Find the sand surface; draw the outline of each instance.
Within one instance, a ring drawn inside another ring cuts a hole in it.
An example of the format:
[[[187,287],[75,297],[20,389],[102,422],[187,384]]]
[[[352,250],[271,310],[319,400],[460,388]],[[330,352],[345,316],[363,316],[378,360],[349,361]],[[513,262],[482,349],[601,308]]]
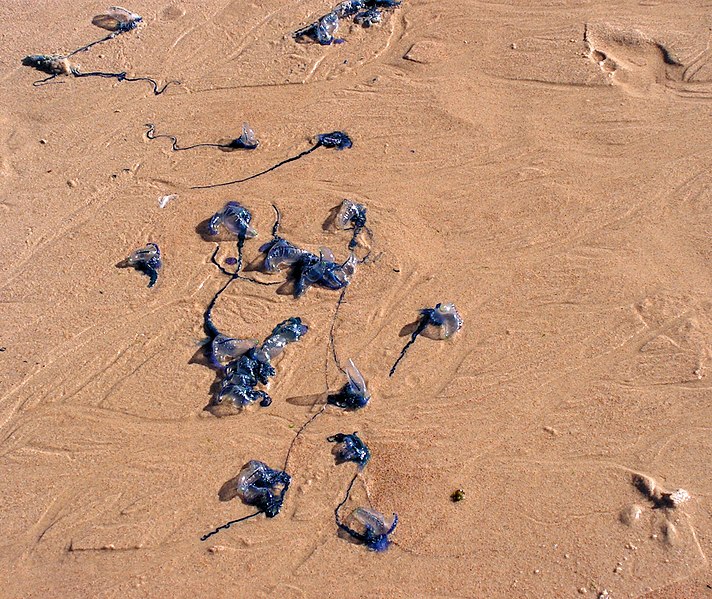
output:
[[[289,34],[331,8],[325,0],[187,0],[178,2],[137,0],[128,7],[144,16],[145,26],[75,57],[85,70],[117,70],[181,83],[155,98],[146,84],[70,77],[55,85],[31,87],[38,74],[19,63],[27,53],[67,52],[102,35],[89,21],[107,6],[87,1],[10,0],[0,4],[0,214],[4,231],[0,248],[0,473],[0,597],[598,597],[709,597],[712,542],[712,351],[712,171],[712,60],[709,5],[704,2],[407,0],[378,27],[342,29],[346,43],[329,47],[296,44]],[[282,210],[282,235],[311,250],[328,244],[344,259],[349,235],[323,231],[323,220],[344,197],[367,204],[374,261],[358,267],[335,323],[336,348],[340,358],[354,357],[369,382],[373,400],[360,413],[328,408],[298,441],[289,467],[294,483],[277,518],[256,518],[201,543],[200,534],[251,511],[237,500],[221,502],[217,492],[251,458],[279,467],[296,430],[316,410],[305,399],[342,386],[344,377],[325,358],[338,292],[312,288],[301,300],[241,281],[234,284],[214,312],[219,327],[233,336],[262,338],[284,317],[301,316],[311,331],[279,360],[270,407],[220,419],[205,412],[215,373],[193,359],[201,348],[203,311],[225,279],[209,261],[214,247],[195,228],[230,199],[250,208],[261,237],[245,245],[250,261],[270,234],[273,202]],[[358,430],[374,455],[355,488],[351,507],[369,504],[400,517],[392,548],[380,555],[337,537],[332,513],[354,471],[351,464],[335,466],[325,436]],[[392,380],[387,373],[405,340],[399,333],[420,309],[440,301],[455,301],[466,325],[451,341],[418,340]],[[189,187],[248,175],[309,147],[315,133],[345,129],[355,142],[349,151],[323,150],[241,186],[200,191]],[[187,143],[236,137],[244,120],[253,126],[262,144],[257,151],[227,153],[208,148],[174,154],[166,140],[146,140],[144,122]],[[148,290],[145,276],[114,264],[150,241],[159,243],[166,260],[157,286]],[[632,482],[642,474],[664,490],[686,489],[693,499],[675,509],[658,508]],[[460,504],[448,498],[457,487],[467,492]],[[160,209],[159,197],[179,195]]]

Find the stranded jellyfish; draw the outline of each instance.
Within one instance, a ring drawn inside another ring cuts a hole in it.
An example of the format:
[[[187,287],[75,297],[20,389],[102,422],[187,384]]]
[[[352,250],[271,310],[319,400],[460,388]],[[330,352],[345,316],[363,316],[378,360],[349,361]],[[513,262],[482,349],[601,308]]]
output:
[[[357,239],[362,230],[366,229],[366,206],[356,203],[348,199],[344,199],[335,217],[335,226],[341,230],[352,230],[353,232],[351,241],[349,243],[349,249],[354,249],[358,243]]]
[[[337,514],[337,523],[338,527],[356,541],[365,545],[368,549],[378,552],[385,551],[391,543],[389,537],[394,531],[398,522],[398,516],[394,513],[390,519],[374,509],[359,507],[352,512],[348,519],[348,524],[340,521]]]
[[[415,328],[408,343],[403,348],[398,358],[391,369],[389,376],[393,376],[399,363],[404,357],[408,349],[420,335],[433,339],[447,339],[454,335],[462,326],[463,322],[461,317],[453,303],[439,303],[433,308],[428,308],[421,310],[419,319],[415,323]]]
[[[340,408],[352,410],[363,408],[368,404],[370,397],[365,380],[363,376],[354,363],[352,359],[349,359],[344,369],[347,379],[346,383],[338,393],[328,395],[327,402],[330,404]]]
[[[276,374],[272,361],[281,353],[288,344],[298,341],[309,329],[298,317],[292,317],[277,325],[261,345],[257,346],[252,340],[243,340],[228,338],[219,334],[214,338],[209,350],[211,363],[222,372],[223,376],[218,390],[211,402],[211,408],[238,410],[258,401],[262,407],[270,406],[272,399],[266,392],[255,388],[258,384],[267,385],[270,378]],[[221,364],[225,359],[229,359],[226,365]]]
[[[364,469],[370,458],[370,452],[368,448],[355,431],[351,434],[338,433],[327,438],[328,442],[336,443],[331,451],[335,458],[335,463],[338,465],[348,462],[356,463],[360,469]]]
[[[148,288],[153,287],[157,281],[159,271],[162,265],[161,258],[161,254],[158,245],[154,243],[148,243],[146,247],[135,250],[130,256],[118,264],[119,268],[132,267],[141,272],[149,277]]]
[[[381,22],[383,9],[393,9],[400,5],[400,1],[394,0],[345,0],[339,4],[331,11],[310,24],[292,33],[294,39],[301,42],[309,40],[324,45],[330,45],[336,43],[342,43],[346,41],[335,36],[339,26],[339,20],[354,17],[354,22],[366,28]]]
[[[270,468],[263,462],[256,460],[251,460],[243,466],[234,483],[234,495],[238,497],[247,505],[257,508],[255,513],[227,522],[201,537],[201,542],[206,540],[220,531],[228,529],[234,524],[250,519],[262,513],[268,518],[274,518],[280,511],[292,478],[284,471]]]

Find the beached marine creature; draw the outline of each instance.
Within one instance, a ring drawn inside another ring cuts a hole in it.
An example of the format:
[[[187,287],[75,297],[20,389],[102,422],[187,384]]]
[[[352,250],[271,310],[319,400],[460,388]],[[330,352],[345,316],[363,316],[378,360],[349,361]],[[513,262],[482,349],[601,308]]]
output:
[[[22,65],[31,67],[50,75],[53,78],[59,75],[73,75],[73,67],[66,56],[56,55],[40,55],[28,55],[22,59]]]
[[[351,148],[353,144],[352,140],[345,132],[339,131],[334,131],[334,132],[319,134],[317,137],[317,145],[311,151],[317,147],[334,148],[338,150],[342,150]]]
[[[319,19],[315,25],[314,35],[315,35],[317,41],[322,45],[329,45],[333,43],[342,43],[344,40],[335,37],[335,34],[339,26],[339,17],[334,12],[330,12]]]
[[[211,340],[209,354],[210,361],[214,368],[221,369],[228,363],[257,347],[259,341],[255,339],[244,339],[232,338],[219,333]]]
[[[303,324],[300,318],[296,317],[291,317],[276,326],[270,335],[256,351],[257,358],[265,362],[269,362],[282,353],[285,347],[289,344],[300,340],[303,335],[308,331],[307,325]]]
[[[229,528],[234,524],[252,518],[262,513],[268,518],[273,518],[278,515],[282,507],[284,499],[291,482],[291,477],[287,472],[270,468],[263,462],[256,460],[251,460],[242,467],[237,479],[235,493],[246,505],[256,507],[259,511],[244,517],[230,521],[201,537],[202,542],[221,531]]]
[[[222,273],[230,277],[229,281],[216,293],[206,313],[208,320],[213,307],[218,298],[235,279],[245,280],[255,284],[266,286],[277,285],[277,281],[266,282],[244,276],[240,274],[242,266],[244,241],[256,237],[258,232],[250,224],[252,216],[248,209],[237,202],[231,201],[226,203],[223,209],[214,214],[206,223],[206,233],[211,236],[216,236],[221,226],[226,229],[228,233],[237,237],[237,257],[230,256],[225,259],[225,264],[235,266],[235,270],[229,271],[216,260],[221,245],[217,244],[210,260]],[[214,333],[209,331],[212,336]]]
[[[359,507],[352,512],[349,518],[349,526],[339,519],[337,507],[336,519],[338,527],[350,536],[355,540],[365,545],[368,549],[379,552],[387,549],[390,544],[389,535],[393,533],[398,523],[398,518],[397,514],[393,514],[392,519],[388,522],[384,515],[377,511],[369,508]]]
[[[341,263],[336,262],[333,252],[327,248],[321,248],[319,256],[303,251],[300,258],[294,265],[295,289],[294,294],[296,298],[302,296],[310,286],[315,285],[334,290],[338,290],[346,287],[355,271],[357,260],[353,252],[345,262]]]
[[[217,235],[219,226],[224,226],[227,231],[237,236],[246,239],[257,237],[257,231],[250,224],[252,216],[249,210],[236,201],[230,201],[225,204],[222,210],[215,213],[210,219],[208,225],[208,231],[210,235]]]
[[[104,13],[93,17],[92,23],[96,26],[112,32],[118,34],[130,31],[136,28],[143,20],[141,16],[124,8],[116,6],[112,6]]]
[[[239,149],[250,150],[254,150],[260,145],[253,130],[247,122],[243,123],[241,135],[237,138],[225,143],[198,143],[183,147],[178,146],[176,137],[165,134],[155,135],[155,125],[151,123],[144,124],[149,129],[146,133],[147,138],[151,140],[162,138],[166,138],[172,140],[172,151],[181,151],[188,150],[200,147],[213,147],[225,150],[235,150]]]
[[[462,319],[453,303],[439,303],[433,308],[428,308],[421,310],[419,319],[416,321],[414,330],[411,335],[411,338],[402,350],[398,358],[390,371],[389,376],[393,376],[398,365],[409,348],[420,335],[433,339],[448,339],[461,329],[463,323]]]
[[[69,56],[85,51],[94,46],[110,40],[123,33],[136,29],[143,20],[141,16],[126,9],[112,5],[105,13],[97,15],[92,19],[92,24],[100,28],[110,31],[111,33],[105,37],[90,43],[70,53]]]
[[[219,334],[212,321],[212,311],[220,296],[236,278],[240,278],[240,272],[242,265],[242,256],[245,239],[256,237],[257,231],[249,225],[252,218],[250,211],[239,203],[234,201],[228,201],[222,209],[215,213],[209,220],[207,224],[207,233],[213,236],[218,234],[218,227],[222,226],[231,234],[237,236],[237,251],[236,268],[231,274],[216,261],[215,257],[219,249],[219,244],[215,249],[210,260],[224,273],[231,277],[214,296],[205,312],[205,327],[212,340]]]
[[[347,378],[347,382],[338,393],[328,395],[327,399],[327,403],[345,409],[354,410],[362,408],[366,406],[370,400],[370,396],[363,376],[354,363],[352,359],[349,359],[344,369]]]
[[[263,270],[268,273],[275,273],[286,267],[290,269],[290,276],[294,281],[294,297],[300,297],[307,291],[309,287],[315,285],[334,290],[343,289],[348,285],[356,269],[357,259],[353,251],[345,262],[341,263],[337,262],[332,251],[328,248],[322,247],[319,256],[299,248],[290,242],[278,236],[275,231],[273,239],[261,246],[260,251],[264,254],[263,263]]]
[[[158,245],[154,243],[148,243],[146,247],[135,250],[130,256],[118,264],[119,268],[132,267],[141,272],[149,277],[148,287],[150,288],[154,286],[158,278],[158,272],[162,265],[161,258],[161,254]]]
[[[344,150],[352,147],[353,143],[349,136],[345,132],[339,131],[334,132],[318,134],[316,143],[310,148],[296,155],[286,159],[264,170],[250,176],[243,178],[221,183],[190,187],[193,189],[206,189],[227,186],[248,181],[254,179],[270,172],[284,165],[297,160],[313,152],[321,147],[330,148],[334,148],[338,150]]]
[[[310,24],[294,32],[292,37],[298,41],[309,39],[322,45],[330,45],[334,43],[342,43],[346,40],[334,37],[339,27],[339,19],[354,17],[354,22],[366,28],[382,21],[382,9],[393,9],[400,5],[401,1],[393,0],[345,0],[339,4],[331,11]]]
[[[365,0],[345,0],[335,7],[333,11],[339,18],[347,18],[353,16],[357,13],[363,8],[365,4]]]
[[[241,340],[229,338],[218,333],[209,346],[211,364],[223,373],[223,377],[218,390],[211,402],[211,408],[223,408],[227,407],[239,410],[258,401],[263,408],[271,404],[272,399],[265,391],[254,389],[259,384],[266,385],[276,372],[272,362],[284,349],[288,344],[298,341],[309,329],[298,317],[292,317],[277,325],[261,345],[257,346],[250,340]],[[222,362],[232,356],[236,356],[223,366]]]
[[[349,462],[353,462],[357,464],[360,469],[364,469],[370,458],[370,451],[366,445],[355,432],[351,434],[338,433],[327,438],[328,442],[336,443],[332,450],[337,465]]]
[[[120,81],[127,81],[131,82],[146,81],[152,85],[154,95],[161,95],[171,83],[180,83],[176,81],[169,81],[160,88],[156,81],[150,78],[144,77],[128,77],[127,72],[82,72],[77,64],[75,65],[69,61],[67,56],[38,54],[26,56],[22,60],[23,66],[28,66],[36,69],[42,72],[49,74],[47,78],[33,82],[33,86],[40,86],[48,83],[61,75],[73,76],[77,78],[88,77],[114,78]]]
[[[382,12],[376,8],[372,8],[358,13],[354,18],[354,22],[364,27],[364,28],[368,28],[382,21]]]
[[[358,243],[357,239],[360,234],[366,227],[366,207],[362,204],[358,204],[348,199],[344,199],[338,212],[335,219],[335,224],[338,229],[345,230],[352,230],[353,232],[351,241],[349,243],[349,249],[354,249]]]
[[[322,45],[330,45],[334,43],[342,43],[346,40],[334,37],[339,27],[339,19],[342,15],[341,12],[337,11],[338,7],[333,11],[329,12],[312,23],[296,31],[292,35],[295,40],[300,40],[307,38]]]
[[[292,478],[284,471],[270,468],[263,462],[251,459],[240,471],[237,483],[237,494],[245,504],[256,507],[269,518],[275,517],[281,509],[284,497]]]
[[[268,273],[275,273],[279,271],[284,267],[290,268],[300,260],[304,251],[282,238],[277,236],[260,247],[259,251],[265,254],[263,266],[263,270]]]

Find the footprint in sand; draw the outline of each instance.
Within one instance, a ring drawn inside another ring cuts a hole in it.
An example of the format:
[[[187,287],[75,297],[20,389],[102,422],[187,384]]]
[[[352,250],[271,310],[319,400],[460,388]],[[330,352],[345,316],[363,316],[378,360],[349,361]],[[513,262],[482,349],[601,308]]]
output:
[[[600,66],[602,71],[607,74],[613,84],[619,85],[632,95],[646,95],[661,87],[667,87],[669,83],[682,81],[683,66],[663,44],[635,29],[623,29],[607,24],[586,24],[584,32],[584,40],[587,46],[589,58]]]

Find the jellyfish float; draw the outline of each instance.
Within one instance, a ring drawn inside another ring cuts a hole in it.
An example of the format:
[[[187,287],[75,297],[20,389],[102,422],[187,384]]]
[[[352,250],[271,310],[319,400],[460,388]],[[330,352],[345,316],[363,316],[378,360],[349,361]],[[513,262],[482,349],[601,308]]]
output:
[[[278,515],[282,507],[285,496],[291,482],[291,478],[287,472],[270,468],[263,462],[256,460],[251,460],[242,467],[236,480],[235,494],[247,505],[257,508],[257,511],[249,515],[227,522],[201,537],[201,541],[205,541],[222,530],[228,529],[234,524],[245,521],[264,513],[267,518],[273,518]]]
[[[162,266],[161,253],[157,244],[153,243],[148,243],[146,247],[135,250],[131,255],[117,265],[120,268],[134,267],[133,268],[149,277],[148,288],[153,287],[157,282],[159,271]]]
[[[288,344],[298,341],[309,329],[298,317],[292,317],[278,324],[260,346],[256,345],[254,340],[244,340],[229,338],[218,333],[209,345],[209,357],[211,364],[223,375],[220,385],[210,404],[210,410],[217,415],[239,411],[256,402],[263,407],[269,406],[273,400],[266,391],[256,389],[257,385],[267,385],[276,372],[272,362],[284,349]]]
[[[363,408],[368,404],[370,397],[365,380],[363,376],[354,363],[352,359],[348,359],[344,371],[347,378],[347,382],[337,393],[328,395],[327,399],[327,403],[346,410],[355,410]]]
[[[370,234],[366,225],[367,219],[366,215],[367,209],[363,204],[356,203],[348,199],[344,199],[335,217],[334,222],[337,229],[342,230],[353,230],[352,237],[348,246],[351,251],[358,245],[358,237],[364,229]]]
[[[402,3],[396,0],[345,0],[339,4],[331,11],[310,24],[294,32],[292,37],[298,42],[311,40],[323,46],[342,43],[346,40],[335,36],[339,28],[340,20],[353,17],[355,23],[367,28],[382,21],[383,15],[383,10],[394,9]]]
[[[433,339],[448,339],[461,329],[463,322],[461,317],[453,303],[439,303],[433,308],[428,308],[421,310],[419,319],[415,324],[415,328],[411,335],[411,339],[405,345],[396,361],[390,371],[389,377],[393,376],[399,363],[404,357],[407,351],[416,340],[418,336],[424,336]]]
[[[131,31],[135,29],[143,22],[143,18],[139,15],[121,7],[114,6],[109,8],[106,12],[95,16],[92,20],[92,24],[111,33],[103,38],[90,43],[75,50],[68,55],[69,56],[85,51],[94,46],[113,39],[123,33]]]
[[[391,542],[389,537],[394,532],[398,522],[398,516],[394,513],[391,519],[387,519],[384,515],[374,509],[358,507],[351,514],[347,523],[337,519],[337,526],[354,540],[364,545],[372,551],[381,552],[386,550]]]

